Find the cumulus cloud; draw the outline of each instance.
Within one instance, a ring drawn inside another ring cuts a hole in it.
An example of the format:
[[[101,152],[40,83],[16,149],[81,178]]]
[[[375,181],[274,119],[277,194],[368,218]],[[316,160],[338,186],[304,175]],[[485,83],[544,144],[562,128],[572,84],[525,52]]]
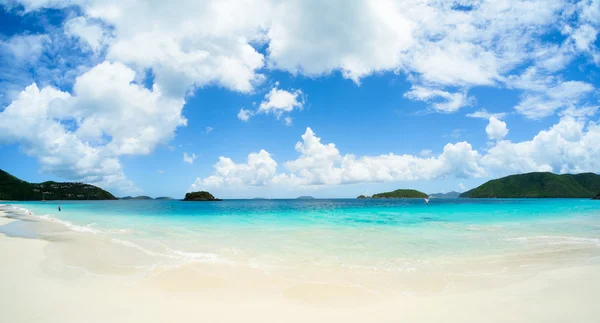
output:
[[[71,180],[83,181],[122,191],[137,191],[135,187],[124,175],[118,157],[122,155],[133,155],[148,154],[158,144],[167,142],[171,139],[176,128],[186,124],[186,120],[180,115],[185,100],[165,97],[157,85],[150,90],[133,83],[135,72],[122,64],[105,62],[95,67],[77,78],[73,88],[73,94],[60,91],[52,87],[39,88],[35,83],[27,87],[0,115],[0,140],[7,142],[19,142],[25,153],[38,159],[43,170]]]
[[[469,143],[463,142],[452,144],[447,144],[440,155],[436,157],[418,157],[410,155],[401,155],[389,154],[377,156],[357,156],[350,154],[342,155],[333,143],[323,144],[310,127],[302,136],[302,141],[298,142],[295,147],[300,156],[296,159],[283,163],[287,172],[277,172],[277,164],[265,150],[250,154],[248,158],[248,163],[242,164],[237,164],[227,157],[220,157],[219,162],[214,166],[216,170],[214,175],[204,178],[198,178],[190,189],[197,189],[203,187],[221,187],[225,185],[236,187],[251,185],[265,186],[272,185],[279,185],[288,187],[334,185],[360,183],[443,178],[449,176],[464,177],[483,176],[483,170],[476,162],[480,157],[478,152],[474,151]]]
[[[471,104],[472,98],[468,97],[466,91],[461,92],[451,93],[437,89],[428,88],[420,86],[414,86],[404,96],[412,100],[424,101],[431,104],[434,109],[440,112],[444,112],[449,113],[458,111],[461,108]]]
[[[55,68],[40,82],[25,89],[2,113],[4,121],[0,140],[21,143],[29,154],[38,158],[44,170],[64,174],[70,178],[96,182],[125,180],[118,157],[125,154],[148,154],[159,144],[169,141],[177,127],[185,125],[181,112],[186,96],[204,86],[217,85],[236,92],[251,93],[265,80],[265,71],[278,70],[311,77],[337,73],[359,84],[364,77],[384,72],[405,73],[413,86],[406,97],[427,102],[437,111],[454,112],[471,102],[466,92],[455,90],[483,86],[506,87],[524,92],[515,110],[528,118],[537,119],[559,112],[564,118],[593,115],[595,105],[583,102],[593,91],[593,86],[582,81],[564,80],[553,75],[581,55],[592,57],[595,64],[600,64],[600,55],[595,44],[600,26],[598,0],[583,0],[576,3],[561,0],[499,1],[472,1],[464,11],[445,1],[315,1],[225,0],[158,2],[102,0],[79,1],[53,0],[21,0],[25,13],[44,8],[79,7],[74,11],[82,15],[68,20],[61,35],[85,43],[93,53],[84,60],[63,58],[67,51],[52,54],[52,63],[63,64],[62,68]],[[437,164],[457,154],[476,161],[465,169],[455,171],[459,174],[479,174],[481,169],[468,143],[456,143],[446,147],[438,157],[421,158],[404,155],[354,157],[342,154],[333,161],[332,177],[324,179],[318,167],[307,173],[299,169],[273,176],[282,182],[317,183],[344,183],[361,178],[402,178],[401,164],[415,170],[413,178],[434,178],[445,174]],[[6,63],[4,56],[32,61],[20,71],[47,70],[53,64],[31,69],[58,41],[43,35],[19,35],[1,42],[0,63]],[[290,125],[289,112],[304,106],[301,90],[287,91],[273,88],[257,110],[240,109],[238,117],[245,122],[256,113],[271,113]],[[65,139],[48,148],[37,139],[23,134],[6,120],[12,115],[19,121],[38,109],[45,118],[31,118],[35,129],[53,129],[51,135]],[[10,88],[1,80],[24,74],[0,68],[0,86]],[[84,156],[90,161],[86,170],[64,155]],[[547,35],[561,31],[565,38],[563,42],[549,41]],[[151,89],[139,85],[146,74],[154,76]],[[373,175],[371,167],[361,170],[367,161],[386,169]],[[64,148],[68,139],[78,151],[72,152]],[[33,81],[14,80],[21,89]],[[411,160],[428,166],[427,171],[411,164]],[[386,165],[385,159],[393,160],[401,166]],[[71,93],[61,92],[57,88],[72,88]],[[308,154],[302,151],[299,160],[307,159]],[[499,139],[497,146],[507,142]]]
[[[589,122],[571,117],[563,117],[560,121],[549,129],[540,131],[532,140],[515,143],[508,141],[500,141],[483,156],[481,163],[488,171],[502,174],[538,171],[547,171],[563,173],[595,172],[600,166],[600,146],[596,143],[600,142],[600,128],[596,122]]]
[[[295,109],[302,109],[304,104],[303,94],[301,90],[294,90],[290,92],[288,91],[279,89],[275,87],[271,89],[271,91],[265,95],[264,99],[259,106],[257,113],[272,114],[276,115],[278,118],[282,116],[282,114],[291,112]]]
[[[105,32],[102,26],[98,23],[96,23],[84,17],[76,17],[69,20],[65,23],[64,29],[66,34],[71,37],[77,37],[88,48],[95,52],[101,49],[105,40]]]
[[[189,155],[187,154],[189,153],[185,152],[183,154],[183,161],[190,164],[193,164],[197,157],[195,153],[193,153]]]
[[[238,119],[239,119],[245,122],[249,120],[253,115],[253,111],[248,109],[241,108],[237,115]]]
[[[500,140],[504,138],[508,133],[508,129],[506,123],[500,120],[493,116],[489,118],[489,122],[485,129],[487,134],[488,138],[494,140]]]
[[[277,163],[272,159],[270,154],[265,149],[257,153],[250,153],[246,163],[235,164],[230,158],[220,157],[218,163],[214,165],[215,170],[215,174],[204,179],[198,178],[192,185],[190,190],[197,190],[206,187],[219,187],[223,186],[232,187],[236,187],[248,185],[253,186],[264,186],[271,182],[276,172]]]
[[[302,110],[305,103],[305,97],[301,89],[288,91],[277,88],[278,83],[276,83],[276,87],[274,87],[265,95],[263,100],[256,110],[252,110],[241,108],[237,115],[237,118],[245,122],[249,120],[253,116],[259,114],[274,114],[278,120],[285,114],[287,114],[295,110]],[[283,118],[284,124],[289,126],[292,122],[292,118],[288,116]]]
[[[104,1],[92,0],[78,3],[85,18],[101,21],[113,29],[107,57],[141,68],[150,68],[155,73],[156,81],[167,93],[180,95],[192,87],[217,84],[236,91],[249,92],[265,78],[260,72],[264,66],[297,74],[317,76],[338,72],[357,83],[364,77],[385,71],[409,73],[418,83],[433,84],[439,88],[447,86],[460,87],[483,85],[499,86],[507,82],[516,68],[542,60],[559,60],[546,66],[562,67],[582,51],[596,55],[593,43],[599,28],[598,0],[584,0],[574,4],[560,0],[502,1],[474,1],[468,3],[468,10],[459,9],[452,3],[440,1],[330,1],[326,2],[293,0],[284,2],[265,0],[225,1],[196,1],[178,0],[173,3]],[[67,0],[21,0],[27,12],[45,7],[65,7],[74,4]],[[569,36],[562,44],[546,41],[542,36],[558,30]],[[266,56],[256,50],[253,44],[266,45]]]
[[[12,54],[14,58],[18,61],[24,60],[29,61],[37,61],[39,57],[45,49],[45,45],[51,41],[49,36],[44,34],[40,34],[36,35],[17,35],[5,41],[0,41],[0,47],[2,50]]]
[[[236,188],[247,186],[302,187],[317,187],[358,183],[371,183],[413,180],[428,180],[444,178],[465,178],[501,176],[517,173],[536,171],[549,171],[561,173],[589,172],[597,170],[600,166],[600,126],[594,122],[587,122],[583,119],[566,116],[548,130],[540,131],[532,140],[513,143],[502,139],[508,131],[505,123],[490,116],[490,124],[498,129],[488,131],[495,141],[487,151],[478,152],[467,142],[450,143],[444,146],[441,154],[434,156],[428,151],[420,157],[406,154],[400,155],[391,153],[377,156],[356,156],[352,154],[342,154],[333,143],[322,143],[311,128],[307,128],[300,141],[296,144],[295,149],[299,154],[297,158],[283,163],[284,169],[277,169],[278,164],[266,150],[250,154],[247,163],[237,164],[229,158],[221,157],[215,167],[215,174],[205,178],[199,178],[192,184],[191,189],[218,187]]]

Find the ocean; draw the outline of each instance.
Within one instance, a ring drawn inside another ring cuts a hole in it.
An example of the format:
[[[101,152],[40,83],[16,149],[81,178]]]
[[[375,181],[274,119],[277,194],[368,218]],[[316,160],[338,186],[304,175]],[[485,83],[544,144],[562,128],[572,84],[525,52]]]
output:
[[[86,241],[90,252],[109,255],[101,268],[154,270],[194,263],[221,264],[280,274],[291,279],[314,278],[325,272],[334,273],[344,272],[346,277],[337,277],[345,283],[358,284],[375,272],[386,273],[386,279],[406,279],[406,275],[432,274],[483,275],[500,271],[511,272],[531,267],[539,269],[564,264],[583,264],[597,260],[600,255],[600,202],[583,199],[432,199],[428,206],[420,199],[317,199],[313,200],[226,200],[219,202],[186,202],[175,200],[161,200],[10,202],[9,208],[23,219],[0,227],[0,234],[51,240],[67,237]],[[64,261],[74,266],[87,266],[87,262],[65,257]],[[381,279],[379,289],[388,285]]]

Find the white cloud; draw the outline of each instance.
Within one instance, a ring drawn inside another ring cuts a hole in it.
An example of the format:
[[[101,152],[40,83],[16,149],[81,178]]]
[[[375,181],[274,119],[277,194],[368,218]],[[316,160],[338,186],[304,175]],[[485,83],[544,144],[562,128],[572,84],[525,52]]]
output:
[[[489,118],[489,123],[485,128],[488,138],[494,140],[500,140],[504,138],[508,133],[508,129],[506,123],[497,119],[497,118],[493,116]]]
[[[157,174],[164,174],[164,170],[158,169],[157,172]]]
[[[10,52],[17,61],[29,61],[33,62],[37,61],[42,53],[44,52],[46,44],[50,43],[51,41],[49,36],[44,34],[39,35],[18,35],[12,37],[6,41],[0,41],[0,48],[4,51]]]
[[[241,121],[247,122],[253,114],[252,110],[241,108],[237,115],[238,119],[243,120]]]
[[[81,140],[72,132],[67,130],[62,123],[52,117],[52,109],[63,105],[74,99],[70,94],[48,87],[39,90],[36,84],[32,84],[23,91],[16,100],[9,105],[0,115],[0,142],[20,142],[21,147],[26,154],[37,158],[41,165],[43,171],[50,172],[66,179],[87,182],[110,188],[117,188],[123,192],[132,192],[139,191],[132,182],[126,179],[123,173],[122,166],[116,156],[103,147],[95,146]]]
[[[197,190],[206,187],[219,187],[223,186],[230,187],[237,187],[246,185],[257,186],[267,185],[272,179],[276,171],[277,164],[266,150],[262,150],[258,153],[250,153],[246,164],[236,164],[230,158],[220,157],[218,163],[214,165],[216,174],[203,179],[198,178],[192,185],[190,190]]]
[[[263,100],[255,111],[247,109],[241,108],[237,115],[237,118],[245,122],[251,117],[258,114],[273,114],[279,119],[285,114],[289,113],[296,109],[301,111],[304,106],[305,100],[304,93],[300,90],[295,90],[289,91],[278,89],[277,87],[273,87],[265,96]],[[291,125],[292,121],[291,117],[287,116],[283,119],[285,125]]]
[[[157,144],[169,142],[176,128],[187,123],[180,113],[185,101],[165,97],[157,85],[150,90],[133,83],[135,72],[122,64],[105,62],[93,68],[76,79],[73,89],[73,94],[62,92],[51,87],[38,88],[35,83],[28,87],[0,114],[0,140],[8,142],[19,142],[26,153],[37,158],[43,170],[71,180],[82,181],[121,191],[133,191],[137,190],[133,184],[125,178],[118,157],[122,155],[132,155],[149,154]]]
[[[550,129],[541,131],[532,140],[514,143],[507,140],[501,140],[508,130],[496,119],[500,123],[499,130],[494,136],[496,140],[488,150],[481,153],[475,150],[468,142],[448,143],[440,155],[419,157],[411,155],[397,155],[392,153],[378,156],[357,156],[350,154],[342,155],[333,143],[323,143],[309,127],[295,147],[300,157],[284,163],[285,170],[277,170],[277,164],[265,150],[250,154],[248,164],[238,164],[223,156],[215,166],[216,172],[212,176],[196,179],[191,189],[216,187],[230,189],[248,186],[268,186],[294,188],[313,187],[359,183],[370,183],[449,178],[463,178],[503,176],[509,174],[536,171],[551,171],[561,173],[574,173],[596,171],[600,166],[600,125],[571,117],[564,117]]]
[[[431,103],[434,109],[440,112],[445,112],[449,113],[458,111],[461,108],[471,104],[472,98],[467,97],[467,91],[451,93],[437,89],[428,88],[420,86],[413,86],[409,92],[405,93],[404,96],[412,100],[417,100]]]
[[[432,156],[433,153],[432,150],[428,149],[424,149],[422,150],[421,150],[419,154],[420,154],[420,156],[424,157],[428,157]]]
[[[214,128],[209,126],[205,128],[205,134],[208,134],[214,130]]]
[[[368,156],[358,157],[350,154],[342,156],[333,143],[323,144],[309,127],[294,148],[301,154],[298,158],[285,163],[286,172],[277,173],[277,164],[266,151],[262,150],[258,154],[254,153],[249,155],[249,162],[245,164],[236,164],[230,158],[220,157],[219,162],[215,165],[216,173],[206,178],[198,178],[193,184],[191,189],[198,189],[204,187],[221,187],[225,185],[235,187],[250,185],[266,186],[271,185],[279,185],[292,187],[349,184],[362,182],[384,182],[404,180],[431,179],[441,178],[449,176],[464,177],[481,176],[484,170],[475,163],[481,157],[467,142],[445,145],[442,154],[436,157],[421,158],[410,155],[399,155],[391,154],[376,156]]]
[[[459,188],[461,192],[465,191],[466,189],[465,185],[463,183],[459,183],[458,185],[458,189]]]
[[[515,143],[508,141],[500,141],[482,158],[481,163],[489,172],[501,175],[505,174],[538,171],[549,171],[563,173],[596,172],[600,165],[600,127],[594,122],[587,123],[583,120],[570,117],[563,117],[560,122],[548,129],[540,131],[532,140]]]
[[[197,157],[195,153],[193,153],[190,155],[189,156],[187,152],[184,152],[183,155],[183,161],[190,164],[193,164]]]
[[[265,95],[264,99],[259,106],[257,113],[272,114],[276,115],[279,119],[283,113],[288,113],[296,109],[302,109],[304,104],[303,94],[301,90],[296,90],[289,92],[285,90],[281,90],[273,87],[270,92]]]
[[[545,88],[540,91],[531,91],[523,95],[521,100],[514,110],[530,119],[538,119],[552,115],[558,110],[573,107],[579,103],[595,89],[591,84],[579,81],[567,81]]]
[[[322,2],[293,0],[284,2],[264,0],[226,1],[193,1],[177,0],[168,4],[93,0],[78,3],[86,18],[101,21],[112,28],[112,38],[108,46],[108,59],[124,62],[138,68],[152,68],[158,83],[166,93],[181,95],[192,87],[217,84],[236,91],[249,92],[265,78],[259,71],[265,66],[307,76],[318,76],[338,71],[345,77],[359,83],[362,78],[381,72],[408,72],[419,83],[448,86],[502,85],[514,69],[535,60],[550,60],[560,56],[558,62],[545,64],[554,67],[564,66],[576,53],[564,49],[571,41],[578,49],[590,48],[598,27],[597,1],[581,1],[575,5],[561,0],[499,1],[469,1],[470,10],[457,10],[452,3],[436,1],[355,1],[349,4],[345,1]],[[72,2],[52,0],[22,0],[27,11],[48,7],[70,6]],[[556,43],[544,41],[542,37],[550,31],[570,29],[565,46],[556,47]],[[254,48],[253,44],[266,45],[266,57]]]
[[[94,22],[84,17],[76,17],[71,19],[66,22],[64,27],[66,35],[79,38],[84,45],[88,47],[95,52],[101,49],[103,45],[104,41],[105,35],[103,28],[100,24]]]
[[[449,90],[485,86],[506,87],[525,91],[515,111],[534,120],[557,112],[564,116],[593,116],[595,104],[581,104],[593,90],[592,85],[579,81],[565,81],[553,75],[580,56],[591,57],[600,65],[600,55],[594,43],[598,33],[600,12],[597,0],[585,0],[574,3],[558,0],[502,1],[472,1],[468,11],[454,9],[452,4],[441,1],[335,1],[331,2],[248,0],[240,1],[224,0],[159,2],[100,0],[81,1],[43,0],[22,0],[26,12],[48,7],[78,6],[82,16],[69,20],[60,34],[75,35],[98,53],[84,61],[63,59],[68,51],[53,53],[52,63],[81,67],[67,70],[57,68],[34,87],[28,87],[1,113],[4,121],[0,139],[20,143],[29,154],[38,158],[44,170],[63,174],[69,178],[87,181],[125,181],[118,158],[124,154],[149,154],[156,145],[170,141],[176,128],[186,124],[180,113],[187,94],[205,86],[216,85],[238,92],[251,93],[265,80],[264,70],[276,69],[313,77],[337,72],[358,84],[365,77],[382,72],[405,73],[415,86],[409,96],[431,103],[434,110],[454,112],[470,102],[466,93]],[[20,71],[48,69],[53,64],[35,65],[57,42],[43,35],[20,35],[1,42],[0,62],[5,64],[7,56],[32,62]],[[359,168],[347,154],[333,161],[331,179],[325,180],[315,168],[314,174],[282,174],[306,182],[313,178],[326,182],[347,182],[359,176],[343,168],[342,161]],[[48,148],[40,139],[24,134],[7,120],[11,116],[43,132],[50,131],[51,138],[64,138]],[[272,113],[278,117],[304,105],[286,100],[274,100],[278,95],[265,99],[262,113]],[[567,39],[559,45],[543,36],[561,30]],[[150,90],[140,85],[147,72],[154,76],[154,84]],[[257,111],[241,109],[237,117],[246,122]],[[439,169],[433,172],[415,171],[419,178],[443,174]],[[376,159],[382,165],[385,157],[360,157],[359,165]],[[425,165],[444,156],[445,152],[435,158],[414,158]],[[0,69],[0,82],[8,75],[25,75]],[[465,145],[458,143],[448,148],[448,155],[458,148],[468,151]],[[70,155],[91,160],[86,164],[65,157]],[[61,92],[45,84],[61,88],[73,88],[71,93]],[[104,59],[111,62],[104,62],[86,72],[87,68]],[[33,81],[18,81],[19,89]],[[31,111],[39,111],[42,117],[30,117]],[[527,69],[524,75],[514,75],[522,68]],[[295,102],[303,102],[299,92]],[[480,173],[472,167],[467,173]],[[410,157],[402,157],[399,166]],[[68,140],[73,149],[65,147]]]
[[[470,113],[466,115],[467,117],[484,119],[488,120],[490,117],[494,117],[497,119],[501,119],[506,116],[506,112],[496,113],[491,113],[489,112],[485,109],[480,109],[480,110]]]

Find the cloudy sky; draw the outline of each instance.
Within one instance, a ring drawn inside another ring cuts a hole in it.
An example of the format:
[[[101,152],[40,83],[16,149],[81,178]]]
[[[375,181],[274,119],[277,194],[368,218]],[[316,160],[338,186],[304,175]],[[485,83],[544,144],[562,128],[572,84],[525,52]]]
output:
[[[133,194],[181,196],[188,190],[208,190],[221,197],[291,197],[308,194],[323,197],[349,197],[397,188],[417,188],[429,193],[469,189],[495,177],[529,171],[577,172],[600,171],[600,0],[565,1],[547,0],[429,0],[370,1],[254,0],[159,1],[154,0],[0,0],[0,168],[29,181],[57,180],[90,182],[118,195]]]

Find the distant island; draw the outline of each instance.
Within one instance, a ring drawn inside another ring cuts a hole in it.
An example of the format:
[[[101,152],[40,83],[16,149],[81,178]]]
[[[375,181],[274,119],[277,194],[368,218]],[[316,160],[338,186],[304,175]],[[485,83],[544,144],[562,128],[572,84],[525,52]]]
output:
[[[80,183],[60,182],[49,181],[41,183],[30,183],[22,180],[0,169],[0,200],[30,201],[39,200],[116,200],[117,198],[110,193],[98,187],[92,185]]]
[[[460,192],[452,191],[451,192],[445,193],[438,193],[430,194],[429,197],[434,198],[442,198],[440,199],[447,198],[445,199],[460,198],[458,197],[462,194]]]
[[[315,199],[314,197],[310,196],[300,196],[295,199],[304,200],[310,200]]]
[[[370,196],[360,195],[356,198],[359,199],[368,199],[372,197]]]
[[[203,191],[198,191],[196,192],[186,193],[185,197],[182,201],[221,201],[221,199],[216,198],[211,194],[209,192]]]
[[[379,193],[375,194],[370,197],[361,195],[356,198],[363,199],[368,198],[379,199],[383,199],[390,198],[388,199],[401,198],[428,198],[428,195],[422,192],[416,190],[410,189],[399,189],[394,191],[388,192]]]
[[[130,196],[127,196],[119,198],[121,200],[173,200],[173,198],[169,197],[160,197],[154,198],[147,196],[140,196],[134,197]]]
[[[570,174],[564,174],[560,175],[547,172],[535,172],[523,174],[513,175],[489,181],[478,187],[460,195],[461,198],[593,198],[600,190],[600,175],[592,173]]]
[[[154,199],[148,196],[136,196],[138,197],[124,196],[126,197],[121,197],[120,200],[152,200]]]

